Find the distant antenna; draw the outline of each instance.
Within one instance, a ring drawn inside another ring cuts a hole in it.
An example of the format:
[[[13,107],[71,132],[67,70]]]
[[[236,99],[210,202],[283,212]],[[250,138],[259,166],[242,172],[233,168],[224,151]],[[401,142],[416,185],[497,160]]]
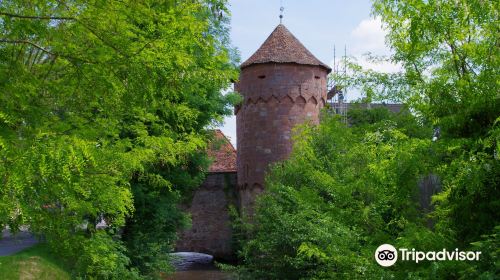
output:
[[[345,44],[344,53],[344,77],[348,76],[346,75],[347,55],[347,48]]]
[[[335,75],[336,72],[336,68],[335,70],[336,66],[336,47],[334,44],[334,56],[333,71]]]
[[[347,47],[345,44],[344,51],[344,55],[339,57],[339,61],[337,64],[336,47],[334,44],[333,73],[336,79],[329,81],[328,85],[327,98],[330,102],[331,112],[340,116],[341,121],[347,125],[347,114],[348,106],[346,97],[347,89],[345,83],[347,79]],[[343,64],[342,66],[338,64]]]
[[[279,19],[280,17],[280,24],[282,24],[283,14],[285,8],[284,8],[283,4],[283,0],[281,0],[280,14]]]

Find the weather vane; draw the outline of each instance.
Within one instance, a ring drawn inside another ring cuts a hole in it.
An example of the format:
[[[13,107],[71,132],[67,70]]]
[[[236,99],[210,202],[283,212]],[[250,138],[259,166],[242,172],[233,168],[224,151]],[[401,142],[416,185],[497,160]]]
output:
[[[280,24],[282,24],[283,14],[284,11],[283,0],[281,0],[280,14],[279,19],[280,17]]]

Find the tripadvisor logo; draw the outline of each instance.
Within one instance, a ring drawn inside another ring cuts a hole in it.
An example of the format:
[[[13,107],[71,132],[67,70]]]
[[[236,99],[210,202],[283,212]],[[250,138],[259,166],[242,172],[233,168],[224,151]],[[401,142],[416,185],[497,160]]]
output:
[[[395,247],[389,244],[384,244],[380,246],[379,246],[375,252],[375,259],[379,265],[386,267],[387,267],[391,266],[395,264],[398,258],[398,256],[397,251]]]
[[[378,247],[375,252],[375,259],[378,264],[384,267],[388,267],[394,265],[398,259],[398,255],[401,261],[412,261],[416,263],[424,260],[431,261],[443,261],[447,260],[452,261],[478,261],[481,253],[480,251],[460,251],[457,249],[450,251],[443,249],[439,251],[430,251],[426,252],[420,251],[416,251],[414,248],[410,250],[405,248],[399,248],[399,251],[393,246],[389,244],[383,244]]]

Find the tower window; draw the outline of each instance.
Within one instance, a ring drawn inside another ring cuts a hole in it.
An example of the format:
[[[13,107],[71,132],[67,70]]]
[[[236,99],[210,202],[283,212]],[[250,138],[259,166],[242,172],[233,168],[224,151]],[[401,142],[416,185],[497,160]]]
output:
[[[320,79],[320,77],[318,76],[313,77],[316,79]]]
[[[258,78],[261,79],[265,79],[266,77],[266,75],[259,75]]]

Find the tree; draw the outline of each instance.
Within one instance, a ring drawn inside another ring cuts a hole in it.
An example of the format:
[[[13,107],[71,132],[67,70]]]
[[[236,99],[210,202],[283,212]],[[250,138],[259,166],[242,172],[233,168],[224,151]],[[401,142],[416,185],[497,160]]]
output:
[[[499,55],[498,42],[498,1],[472,0],[468,1],[442,0],[429,1],[411,0],[373,0],[373,14],[380,17],[388,33],[387,42],[393,51],[391,61],[403,65],[400,73],[378,73],[350,63],[351,76],[340,80],[342,85],[357,86],[364,92],[366,101],[396,100],[404,102],[412,114],[396,117],[377,111],[354,110],[350,114],[350,128],[326,117],[317,128],[303,127],[294,139],[294,149],[289,160],[274,166],[266,180],[266,190],[257,203],[255,223],[242,250],[243,272],[262,279],[359,279],[363,278],[458,279],[494,279],[499,273],[498,250],[500,167],[500,98],[498,88]],[[424,251],[451,250],[480,250],[485,257],[476,262],[430,262],[415,264],[399,262],[389,269],[382,269],[373,260],[374,249],[382,243],[392,243],[395,247],[414,248]],[[432,173],[439,177],[442,191],[432,197],[432,209],[425,211],[418,204],[418,181]],[[433,128],[440,128],[442,133],[435,142],[431,140]]]
[[[266,181],[266,193],[258,199],[254,230],[242,251],[245,262],[243,274],[250,274],[250,278],[269,279],[350,279],[403,277],[407,272],[399,266],[397,271],[384,269],[373,261],[373,253],[378,246],[390,241],[397,246],[409,242],[414,245],[413,235],[424,234],[432,238],[428,243],[441,240],[441,236],[433,236],[425,226],[425,215],[419,211],[417,183],[420,174],[425,174],[433,162],[429,155],[430,139],[411,138],[403,132],[408,116],[397,116],[387,111],[384,118],[370,124],[348,127],[335,118],[325,116],[318,127],[302,127],[295,139],[294,149],[289,160],[274,166]],[[366,114],[371,114],[366,110],[359,110]]]
[[[449,133],[451,137],[475,137],[485,135],[499,115],[500,100],[498,86],[499,64],[498,33],[499,7],[497,1],[469,0],[453,1],[449,0],[419,1],[374,0],[373,5],[373,14],[379,16],[388,32],[387,42],[394,52],[392,59],[403,66],[407,83],[412,90],[404,94],[406,100],[436,126],[440,126],[445,134]]]
[[[165,242],[171,246],[176,227],[183,225],[181,215],[174,205],[185,190],[199,181],[206,161],[202,153],[210,134],[206,130],[225,115],[235,95],[221,93],[236,76],[234,53],[228,46],[226,2],[216,0],[178,1],[22,1],[13,0],[0,2],[0,223],[16,230],[22,225],[28,225],[33,232],[43,235],[55,251],[78,264],[78,275],[101,278],[131,277],[130,253],[135,252],[129,238],[122,243],[120,233],[127,219],[132,222],[135,212],[140,216],[150,207],[139,193],[145,193],[169,206],[163,215],[176,220],[172,223],[163,219],[162,229],[169,238],[158,238],[163,255],[166,249]],[[134,258],[132,264],[148,275],[152,273]],[[99,230],[95,227],[103,217],[108,226],[106,230]],[[131,226],[125,231],[130,234],[135,227]]]
[[[403,65],[407,83],[413,89],[407,97],[409,104],[431,123],[443,131],[438,155],[441,157],[441,164],[435,168],[442,176],[444,192],[434,198],[437,205],[435,216],[439,216],[438,229],[445,231],[455,239],[459,246],[468,246],[485,235],[492,234],[500,219],[498,212],[500,202],[498,198],[500,169],[498,158],[500,140],[499,136],[500,98],[498,84],[500,62],[499,57],[498,38],[499,4],[495,1],[470,0],[466,1],[396,1],[376,0],[374,4],[374,14],[380,16],[389,33],[388,42],[395,52],[393,59]]]

